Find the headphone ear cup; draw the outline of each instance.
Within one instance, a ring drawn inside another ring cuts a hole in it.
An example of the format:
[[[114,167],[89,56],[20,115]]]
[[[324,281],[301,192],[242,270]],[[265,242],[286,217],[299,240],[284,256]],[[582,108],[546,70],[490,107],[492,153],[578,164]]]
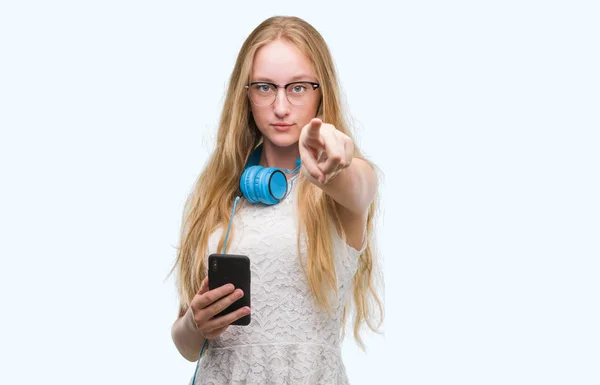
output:
[[[280,169],[271,167],[267,168],[260,166],[251,166],[244,171],[240,180],[240,188],[243,195],[250,203],[262,203],[268,205],[278,204],[287,192],[288,185],[286,176]]]
[[[263,167],[259,166],[251,166],[244,171],[240,180],[240,188],[245,199],[252,203],[259,203],[258,198],[256,193],[255,184],[256,177]]]
[[[268,176],[268,181],[261,185],[265,194],[269,197],[274,204],[279,203],[285,196],[287,192],[288,188],[288,182],[286,177],[284,173],[279,169],[272,169]]]
[[[258,172],[255,178],[254,192],[257,200],[264,204],[271,205],[277,204],[285,195],[287,191],[287,179],[284,174],[280,169],[271,167],[272,168],[264,168]]]

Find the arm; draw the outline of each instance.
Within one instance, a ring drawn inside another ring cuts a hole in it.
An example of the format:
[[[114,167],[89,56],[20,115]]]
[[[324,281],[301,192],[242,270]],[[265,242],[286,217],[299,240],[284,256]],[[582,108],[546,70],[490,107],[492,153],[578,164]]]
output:
[[[319,187],[328,195],[347,211],[349,215],[359,218],[366,218],[369,207],[373,200],[377,191],[377,178],[374,168],[366,161],[359,158],[353,158],[349,166],[341,170],[324,184],[307,174],[307,179]]]
[[[176,347],[182,356],[190,362],[194,362],[198,360],[201,348],[204,343],[205,339],[198,330],[194,321],[192,309],[188,308],[186,312],[181,307],[178,319],[173,323],[171,330],[171,336]]]
[[[338,130],[333,125],[324,123],[319,119],[315,118],[303,128],[299,140],[299,149],[304,173],[307,179],[319,187],[345,209],[348,218],[354,220],[366,219],[369,207],[374,198],[377,191],[377,177],[374,169],[367,161],[354,157],[354,144],[350,137]]]

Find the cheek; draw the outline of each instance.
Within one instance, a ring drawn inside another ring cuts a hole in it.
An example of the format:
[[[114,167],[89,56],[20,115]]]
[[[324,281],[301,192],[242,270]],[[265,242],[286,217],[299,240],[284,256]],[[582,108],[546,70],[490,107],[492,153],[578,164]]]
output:
[[[300,120],[301,121],[303,126],[309,123],[312,119],[316,117],[317,109],[319,104],[315,104],[310,106],[306,106],[306,108],[303,108],[301,112],[299,112],[298,120]]]
[[[309,121],[314,118],[316,117],[320,103],[320,99],[318,99],[314,101],[309,105],[307,105],[305,110],[306,116],[307,116]]]
[[[266,126],[268,120],[267,118],[266,109],[259,109],[251,108],[253,118],[258,128],[262,131],[264,129],[262,128]]]

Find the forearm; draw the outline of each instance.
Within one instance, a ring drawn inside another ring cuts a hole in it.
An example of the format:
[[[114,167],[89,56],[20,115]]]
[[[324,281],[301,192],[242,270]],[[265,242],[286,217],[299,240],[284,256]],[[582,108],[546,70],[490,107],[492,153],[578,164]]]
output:
[[[350,166],[344,169],[326,184],[322,184],[317,180],[307,175],[308,179],[323,190],[323,191],[339,204],[351,212],[358,215],[363,215],[367,210],[372,201],[377,189],[377,179],[375,171],[369,163],[362,159],[358,158],[354,158]]]
[[[190,362],[194,362],[198,360],[201,349],[205,339],[197,329],[193,319],[193,314],[191,308],[188,308],[185,314],[174,322],[171,331],[173,341],[180,354]]]

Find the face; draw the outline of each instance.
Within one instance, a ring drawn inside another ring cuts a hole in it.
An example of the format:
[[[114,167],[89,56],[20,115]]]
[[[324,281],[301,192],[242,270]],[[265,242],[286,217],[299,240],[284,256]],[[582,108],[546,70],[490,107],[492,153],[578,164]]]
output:
[[[275,101],[270,105],[255,105],[250,99],[250,104],[255,123],[262,134],[265,142],[269,141],[274,145],[280,147],[288,147],[298,142],[301,130],[316,114],[320,99],[320,89],[306,89],[301,85],[293,84],[287,92],[283,87],[277,89]],[[305,55],[291,44],[281,40],[277,40],[259,49],[255,55],[250,82],[268,82],[283,86],[292,82],[302,81],[317,82],[316,73],[313,66]],[[264,84],[254,85],[254,91],[249,90],[253,95],[269,100],[264,94],[269,92],[271,86]]]

